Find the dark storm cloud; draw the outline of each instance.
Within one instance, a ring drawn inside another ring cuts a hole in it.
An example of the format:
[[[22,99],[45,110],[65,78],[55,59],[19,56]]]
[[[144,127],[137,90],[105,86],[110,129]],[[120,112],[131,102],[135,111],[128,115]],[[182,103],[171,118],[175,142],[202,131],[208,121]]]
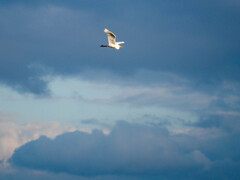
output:
[[[149,177],[154,176],[170,179],[177,179],[181,178],[188,179],[223,179],[224,176],[229,179],[239,177],[240,175],[237,171],[240,164],[239,152],[240,146],[236,143],[237,137],[232,138],[233,134],[224,134],[221,130],[211,129],[193,129],[191,132],[171,135],[167,130],[158,126],[150,126],[135,124],[130,124],[123,121],[118,123],[109,135],[104,135],[100,130],[95,130],[90,134],[78,131],[61,135],[52,140],[46,137],[42,137],[35,141],[30,142],[17,149],[12,157],[9,161],[12,165],[33,169],[44,170],[51,172],[62,172],[84,176],[113,175],[119,176],[124,175]]]
[[[235,112],[231,112],[228,114],[214,114],[202,116],[200,117],[199,121],[191,125],[193,125],[198,127],[209,128],[218,128],[226,130],[224,131],[235,132],[240,132],[240,114],[236,114],[235,116]]]
[[[39,64],[46,68],[50,68],[53,74],[70,76],[82,73],[82,69],[92,69],[93,71],[106,70],[128,81],[140,69],[159,72],[170,72],[190,79],[193,83],[193,87],[205,89],[226,79],[232,81],[239,81],[240,76],[238,72],[240,68],[239,59],[240,35],[239,4],[235,1],[204,1],[198,2],[180,1],[156,1],[152,2],[140,1],[123,1],[119,2],[99,1],[90,2],[84,1],[45,1],[1,1],[0,34],[1,41],[0,46],[0,58],[1,82],[21,90],[38,94],[46,92],[46,83],[39,78],[47,72],[37,74],[26,68],[33,63]],[[106,35],[102,32],[106,26],[116,34],[118,39],[126,41],[126,48],[119,51],[108,49],[99,48],[100,44],[106,43]],[[158,78],[153,77],[157,83]]]

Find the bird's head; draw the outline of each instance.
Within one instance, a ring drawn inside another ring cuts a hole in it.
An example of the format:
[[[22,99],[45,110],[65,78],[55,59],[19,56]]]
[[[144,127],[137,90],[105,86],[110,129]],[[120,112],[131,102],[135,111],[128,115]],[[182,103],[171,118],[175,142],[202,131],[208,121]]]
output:
[[[124,46],[120,46],[120,48],[124,48]]]

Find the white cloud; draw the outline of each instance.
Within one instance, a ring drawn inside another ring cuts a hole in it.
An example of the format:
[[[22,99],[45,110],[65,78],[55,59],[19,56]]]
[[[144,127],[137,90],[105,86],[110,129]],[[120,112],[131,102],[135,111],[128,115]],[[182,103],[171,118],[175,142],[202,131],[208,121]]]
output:
[[[50,138],[53,138],[58,135],[63,133],[64,132],[73,131],[76,129],[70,126],[63,126],[56,122],[30,122],[23,124],[18,124],[11,122],[10,123],[6,122],[0,122],[0,160],[5,161],[9,158],[10,158],[13,153],[15,149],[28,142],[34,140],[38,138],[42,135],[44,135]]]
[[[0,111],[0,122],[10,122],[19,120],[14,113],[4,112],[6,111]]]

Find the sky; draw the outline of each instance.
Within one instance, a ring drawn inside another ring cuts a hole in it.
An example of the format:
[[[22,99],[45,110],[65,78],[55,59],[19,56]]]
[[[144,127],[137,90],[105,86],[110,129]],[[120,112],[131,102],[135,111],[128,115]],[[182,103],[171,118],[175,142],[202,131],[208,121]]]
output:
[[[22,180],[28,179],[65,180],[69,179],[78,180],[126,179],[133,180],[157,179],[168,180],[180,179],[189,180],[226,179],[235,180],[240,179],[240,145],[239,141],[240,127],[240,4],[238,0],[179,1],[155,0],[149,1],[139,0],[103,1],[72,0],[6,1],[0,0],[0,176],[1,180],[17,179]],[[118,41],[125,41],[124,48],[117,50],[110,48],[101,48],[100,45],[107,44],[107,37],[104,31],[105,27],[116,34]]]

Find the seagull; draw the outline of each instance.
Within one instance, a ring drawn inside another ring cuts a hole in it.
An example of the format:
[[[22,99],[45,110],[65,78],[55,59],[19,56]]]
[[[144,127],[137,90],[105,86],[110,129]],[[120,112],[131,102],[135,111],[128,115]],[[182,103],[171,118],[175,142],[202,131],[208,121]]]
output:
[[[124,47],[119,45],[119,44],[123,44],[125,42],[116,42],[116,35],[107,29],[104,29],[104,32],[107,34],[108,38],[108,45],[102,45],[99,47],[103,47],[116,48],[114,49],[119,50],[121,48],[122,48]]]

